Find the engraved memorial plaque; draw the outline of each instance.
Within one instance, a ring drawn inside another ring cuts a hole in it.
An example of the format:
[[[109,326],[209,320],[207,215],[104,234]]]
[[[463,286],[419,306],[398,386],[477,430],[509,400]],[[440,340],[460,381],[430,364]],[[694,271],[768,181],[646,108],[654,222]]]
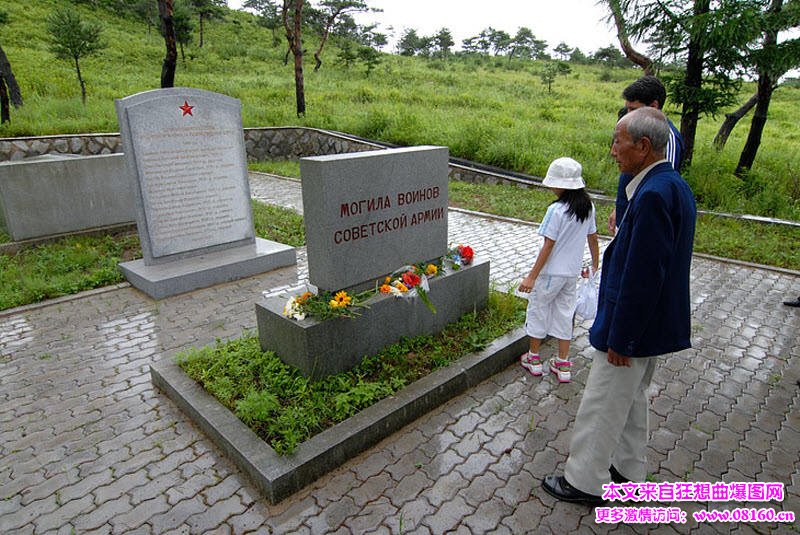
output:
[[[194,89],[176,88],[142,93],[116,101],[124,148],[128,155],[129,169],[136,178],[137,220],[146,264],[157,263],[162,260],[189,256],[210,250],[252,242],[254,237],[239,101],[227,96]]]
[[[170,88],[144,92],[115,101],[131,191],[136,205],[136,219],[144,258],[118,264],[131,285],[158,299],[261,273],[297,263],[294,247],[256,237],[254,230],[240,102],[228,96],[192,88]]]

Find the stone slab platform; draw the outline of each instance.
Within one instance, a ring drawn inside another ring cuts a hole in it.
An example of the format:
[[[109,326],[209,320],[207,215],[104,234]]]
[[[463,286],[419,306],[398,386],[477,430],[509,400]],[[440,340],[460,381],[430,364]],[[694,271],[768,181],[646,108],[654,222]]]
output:
[[[286,363],[299,369],[304,376],[316,379],[353,369],[365,356],[376,354],[384,347],[397,341],[404,336],[414,336],[439,332],[449,323],[457,320],[466,313],[485,308],[488,301],[490,262],[486,260],[476,259],[474,263],[453,272],[430,279],[428,297],[437,310],[435,314],[427,308],[421,298],[397,298],[390,295],[378,294],[368,299],[356,317],[331,319],[324,321],[308,318],[299,321],[285,317],[282,313],[287,297],[272,297],[256,304],[256,312],[261,349],[274,352]]]
[[[393,396],[383,400],[301,444],[291,456],[280,456],[234,415],[181,370],[173,360],[166,359],[150,367],[151,379],[154,385],[170,397],[252,481],[271,503],[277,503],[374,445],[416,419],[508,367],[527,347],[528,341],[523,329],[519,328],[496,340],[483,351],[465,356],[449,366],[442,368],[410,385]]]
[[[120,263],[119,266],[128,281],[135,287],[156,300],[225,282],[231,281],[296,264],[296,253],[294,247],[256,237],[255,243],[177,260],[166,264],[146,265],[143,259]]]

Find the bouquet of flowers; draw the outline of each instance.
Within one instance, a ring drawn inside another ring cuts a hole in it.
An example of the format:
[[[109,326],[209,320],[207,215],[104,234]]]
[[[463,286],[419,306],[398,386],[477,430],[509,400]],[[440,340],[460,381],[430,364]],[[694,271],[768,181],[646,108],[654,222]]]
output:
[[[299,295],[290,297],[284,306],[283,315],[290,318],[300,321],[308,316],[312,316],[321,319],[326,319],[334,317],[352,317],[358,315],[358,308],[364,307],[363,301],[371,295],[371,291],[351,295],[346,291],[342,290],[334,293],[325,292],[317,294],[307,291]]]
[[[450,248],[446,257],[445,257],[452,269],[457,270],[464,266],[471,264],[474,257],[474,251],[469,245],[458,245]]]
[[[358,309],[366,306],[365,301],[377,293],[390,294],[399,298],[419,297],[432,312],[436,314],[436,310],[428,295],[429,289],[429,279],[442,274],[445,267],[456,270],[471,263],[474,256],[472,248],[466,245],[458,245],[450,249],[446,255],[435,262],[406,265],[376,283],[374,290],[368,290],[354,295],[344,290],[332,293],[328,292],[318,293],[314,290],[290,297],[284,305],[283,316],[299,321],[311,316],[322,320],[335,317],[352,317],[359,314]]]
[[[385,278],[383,283],[379,288],[380,293],[391,294],[400,298],[407,298],[419,295],[425,305],[434,313],[437,311],[427,294],[429,287],[428,278],[436,276],[440,273],[440,267],[433,263],[423,264],[404,266]]]

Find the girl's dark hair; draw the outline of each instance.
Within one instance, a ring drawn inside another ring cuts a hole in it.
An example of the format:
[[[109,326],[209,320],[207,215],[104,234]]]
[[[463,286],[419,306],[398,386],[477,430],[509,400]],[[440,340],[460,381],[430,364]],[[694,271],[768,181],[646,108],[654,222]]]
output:
[[[575,216],[578,222],[582,222],[588,218],[591,213],[592,202],[584,187],[579,189],[568,189],[564,190],[560,197],[552,202],[562,202],[567,205],[567,214]]]

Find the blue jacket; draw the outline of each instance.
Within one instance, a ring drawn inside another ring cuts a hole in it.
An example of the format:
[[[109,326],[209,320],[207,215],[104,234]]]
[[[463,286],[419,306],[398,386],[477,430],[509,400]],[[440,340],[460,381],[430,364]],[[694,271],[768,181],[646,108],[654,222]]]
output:
[[[680,132],[671,121],[667,119],[671,132],[669,141],[666,150],[665,158],[671,162],[674,169],[679,172],[682,164],[685,150],[685,144]],[[628,202],[626,192],[626,188],[634,176],[627,173],[621,173],[619,179],[616,200],[616,218],[617,222],[621,221],[624,215]]]
[[[694,196],[688,185],[669,163],[664,162],[655,166],[644,178],[635,192],[616,236],[604,251],[597,315],[590,331],[590,344],[598,350],[606,351],[610,348],[625,356],[642,357],[665,354],[690,347],[690,309],[689,280],[696,216]]]

